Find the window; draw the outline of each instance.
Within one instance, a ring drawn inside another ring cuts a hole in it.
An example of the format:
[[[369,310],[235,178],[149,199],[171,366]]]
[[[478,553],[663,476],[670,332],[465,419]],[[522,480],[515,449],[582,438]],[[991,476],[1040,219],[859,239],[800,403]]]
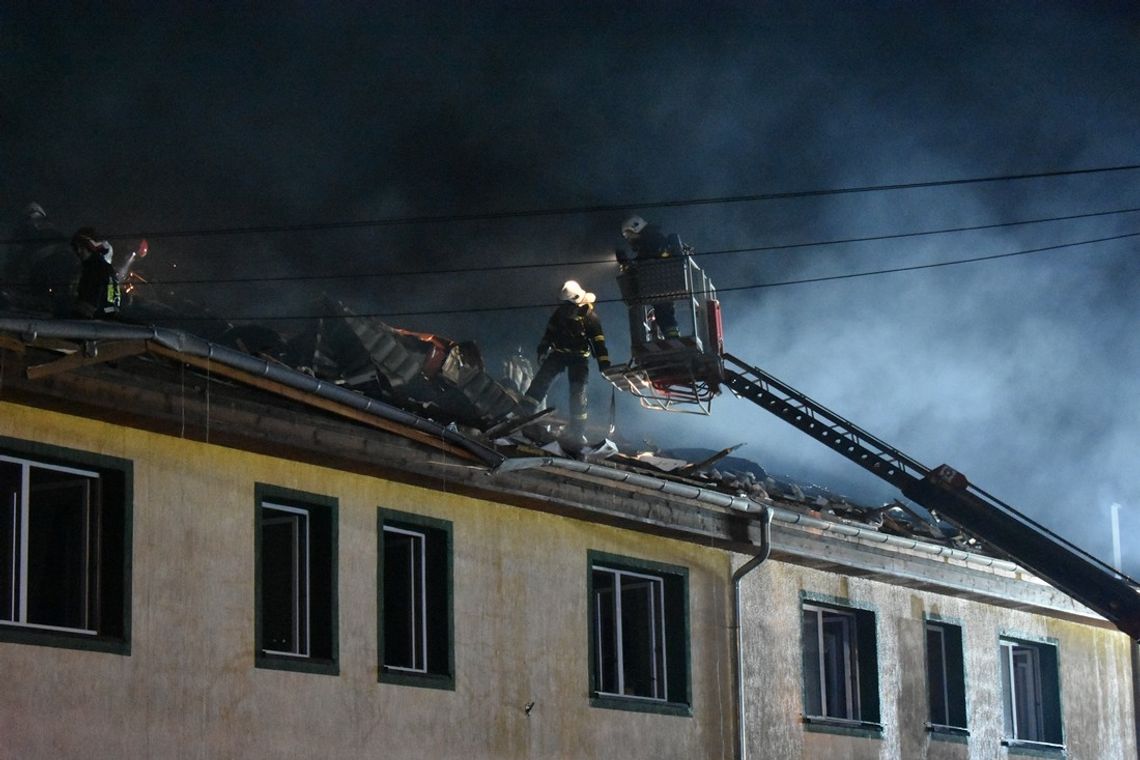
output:
[[[590,622],[591,692],[595,706],[645,710],[686,715],[690,713],[688,646],[688,610],[687,569],[591,553],[589,582]]]
[[[454,690],[454,668],[452,594],[452,528],[450,522],[381,509],[378,518],[380,548],[378,561],[380,656],[380,681]]]
[[[961,630],[959,626],[932,620],[926,622],[926,654],[929,719],[930,726],[966,728],[965,682]]]
[[[257,506],[256,586],[257,590],[257,666],[337,675],[337,627],[336,500],[259,484],[255,489]]]
[[[877,659],[874,613],[863,610],[804,602],[802,611],[805,717],[878,724],[879,710]]]
[[[1005,732],[1007,740],[1058,745],[1063,742],[1059,693],[1059,673],[1057,649],[1055,645],[1002,638],[1000,644]]]
[[[90,649],[129,655],[130,595],[131,464],[126,461],[0,438],[0,640]]]

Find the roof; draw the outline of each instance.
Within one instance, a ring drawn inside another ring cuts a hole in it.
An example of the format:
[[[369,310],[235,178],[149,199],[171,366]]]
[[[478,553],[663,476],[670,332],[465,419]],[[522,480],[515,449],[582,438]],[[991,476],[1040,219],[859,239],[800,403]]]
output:
[[[176,424],[172,409],[196,403],[206,408],[205,423],[190,437],[289,456],[450,488],[459,487],[488,498],[656,532],[740,552],[767,551],[770,520],[781,537],[771,554],[801,564],[1014,606],[1023,605],[1085,620],[1096,615],[1074,599],[1089,600],[1077,586],[1061,584],[1075,599],[1040,582],[964,527],[980,524],[973,517],[950,524],[920,506],[897,499],[886,505],[862,505],[820,486],[773,477],[757,464],[730,455],[735,451],[622,452],[609,440],[566,453],[559,446],[560,419],[521,394],[534,370],[525,357],[513,356],[498,379],[487,370],[477,345],[409,331],[358,315],[326,295],[326,317],[289,336],[265,325],[234,325],[187,301],[171,304],[128,296],[120,321],[69,320],[51,317],[33,295],[0,291],[0,356],[14,359],[0,364],[1,399],[67,410],[146,428],[188,433],[184,413]],[[1132,611],[1133,588],[1126,586],[1121,598]],[[187,372],[196,386],[187,391]]]

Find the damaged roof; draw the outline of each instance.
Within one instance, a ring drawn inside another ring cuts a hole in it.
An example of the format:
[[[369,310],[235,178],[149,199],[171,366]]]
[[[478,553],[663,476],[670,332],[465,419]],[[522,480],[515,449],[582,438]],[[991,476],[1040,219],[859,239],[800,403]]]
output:
[[[486,369],[476,346],[437,336],[400,330],[375,319],[359,317],[331,299],[327,302],[342,318],[321,320],[312,331],[287,339],[262,326],[239,327],[211,325],[214,341],[177,329],[112,322],[66,320],[40,315],[0,314],[0,349],[21,357],[23,378],[33,384],[89,367],[109,365],[140,378],[185,367],[209,381],[226,381],[277,396],[280,401],[330,413],[360,425],[382,430],[488,468],[500,468],[506,460],[548,457],[570,460],[553,435],[544,441],[521,435],[518,428],[540,416],[544,429],[556,431],[562,422],[547,410],[537,413],[523,402],[518,375],[527,381],[528,360],[504,366],[504,373],[516,373],[516,379],[493,377]],[[890,535],[909,537],[949,548],[985,553],[984,544],[919,508],[897,500],[885,505],[858,504],[823,487],[771,475],[756,463],[731,455],[739,445],[716,452],[678,450],[679,457],[652,451],[621,451],[612,445],[588,450],[580,457],[619,470],[723,495],[738,508],[748,509],[748,503],[773,505],[811,517]]]
[[[824,490],[771,477],[757,466],[730,469],[732,448],[690,461],[648,453],[603,452],[605,459],[567,457],[551,444],[544,446],[425,415],[425,402],[410,400],[400,404],[315,376],[308,367],[295,367],[178,330],[117,323],[0,315],[0,400],[51,408],[214,443],[252,449],[402,481],[429,485],[496,501],[654,533],[748,554],[770,545],[772,557],[808,566],[1096,624],[1102,620],[1080,603],[960,532],[946,533],[940,520],[923,518],[902,502],[876,507],[858,505]]]

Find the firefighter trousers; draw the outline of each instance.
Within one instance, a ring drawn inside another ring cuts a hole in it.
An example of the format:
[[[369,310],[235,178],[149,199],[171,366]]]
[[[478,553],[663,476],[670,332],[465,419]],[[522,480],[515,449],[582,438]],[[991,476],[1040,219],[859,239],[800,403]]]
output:
[[[546,395],[551,384],[562,371],[566,370],[569,383],[569,418],[571,431],[582,432],[587,418],[587,396],[588,356],[554,350],[545,358],[526,392],[527,396],[540,402]]]

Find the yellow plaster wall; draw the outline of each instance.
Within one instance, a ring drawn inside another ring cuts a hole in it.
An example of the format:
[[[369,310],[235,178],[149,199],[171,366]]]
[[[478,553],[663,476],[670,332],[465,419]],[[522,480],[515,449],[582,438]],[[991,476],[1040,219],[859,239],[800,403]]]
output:
[[[733,735],[728,606],[730,566],[724,553],[688,544],[429,490],[0,402],[0,435],[128,459],[134,462],[132,638],[129,656],[0,642],[0,758],[477,758],[731,757]],[[589,707],[586,588],[587,551],[592,549],[684,566],[690,571],[692,719]],[[340,675],[326,676],[254,668],[254,485],[256,481],[338,498]],[[457,689],[445,691],[377,683],[376,600],[376,508],[380,506],[453,521]]]
[[[1059,648],[1062,714],[1067,757],[1095,760],[1124,760],[1136,757],[1130,642],[1122,633],[948,596],[771,561],[747,576],[743,589],[749,757],[845,760],[877,760],[889,758],[941,760],[999,760],[1023,756],[1003,747],[1002,687],[999,666],[999,637],[1004,634],[1039,641],[1054,640]],[[850,601],[852,605],[875,612],[882,730],[881,737],[849,736],[806,730],[801,717],[803,712],[800,613],[802,591]],[[966,743],[932,737],[926,730],[925,617],[937,617],[962,626],[969,736]]]

